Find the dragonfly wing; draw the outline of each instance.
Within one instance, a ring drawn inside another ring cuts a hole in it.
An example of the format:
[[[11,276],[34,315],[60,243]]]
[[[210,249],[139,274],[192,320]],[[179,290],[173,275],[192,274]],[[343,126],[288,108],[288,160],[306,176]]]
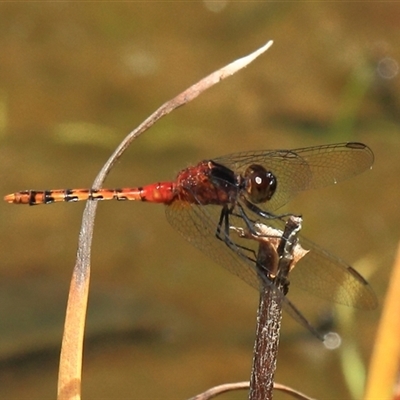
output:
[[[220,218],[222,207],[210,205],[204,206],[178,201],[176,201],[166,207],[166,217],[170,224],[189,242],[216,262],[221,265],[253,287],[259,290],[260,286],[259,279],[254,265],[242,254],[240,250],[234,251],[223,241],[216,237],[218,223]],[[225,232],[221,232],[221,236],[227,240],[234,246],[233,242],[230,238],[226,238]],[[229,221],[232,223],[243,225],[243,220],[238,218],[238,221]]]
[[[230,242],[231,247],[227,246],[224,241],[216,238],[216,228],[218,224],[222,207],[209,205],[203,206],[177,201],[166,207],[166,216],[171,225],[182,234],[185,239],[212,259],[235,275],[239,277],[247,283],[259,290],[261,284],[256,269],[256,262],[250,258],[255,256],[258,249],[258,243],[256,240],[240,239],[233,231],[227,238],[222,230],[221,236],[225,236],[225,240]],[[301,325],[307,329],[315,336],[321,340],[324,340],[322,336],[307,320],[304,316],[283,294],[280,290],[273,285],[266,279],[265,284],[269,286],[273,293],[282,303],[284,309]],[[243,219],[231,214],[229,218],[231,226],[245,229]]]
[[[259,204],[261,208],[267,211],[272,211],[277,209],[285,204],[299,192],[303,190],[310,185],[310,181],[312,177],[312,172],[306,160],[296,153],[289,150],[274,150],[270,151],[238,153],[233,155],[214,159],[217,163],[223,164],[237,173],[243,175],[248,166],[252,164],[261,164],[269,171],[273,173],[277,181],[277,188],[273,196],[265,205]]]
[[[301,325],[305,328],[309,330],[312,334],[322,341],[324,340],[323,334],[311,325],[311,324],[306,318],[297,308],[292,302],[286,298],[286,300],[283,304],[283,307],[286,312]]]
[[[317,245],[300,235],[300,244],[305,250],[310,249],[309,253],[303,258],[299,262],[291,272],[290,276],[290,280],[292,284],[317,296],[341,304],[363,309],[374,309],[377,305],[377,299],[371,287],[368,283],[357,271],[340,259],[332,255]]]
[[[257,151],[238,153],[214,159],[214,161],[224,165],[238,173],[243,174],[247,167],[252,164],[260,164],[277,177],[277,189],[271,200],[261,207],[268,211],[276,210],[285,204],[300,191],[324,187],[347,179],[364,171],[372,166],[374,159],[374,155],[369,147],[361,143],[350,142],[287,150],[277,150]]]
[[[355,142],[348,142],[307,148],[303,148],[292,150],[307,162],[310,167],[312,173],[312,177],[307,185],[304,189],[311,189],[323,187],[340,182],[358,174],[372,167],[374,160],[374,156],[372,150],[367,146],[361,143]]]

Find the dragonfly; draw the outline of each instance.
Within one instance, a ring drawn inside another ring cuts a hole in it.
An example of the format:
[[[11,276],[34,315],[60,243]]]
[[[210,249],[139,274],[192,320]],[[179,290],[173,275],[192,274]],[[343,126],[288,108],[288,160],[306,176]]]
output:
[[[168,221],[185,239],[228,270],[259,290],[261,284],[270,284],[270,277],[261,277],[257,263],[258,242],[234,233],[242,230],[259,236],[258,224],[267,224],[277,231],[282,233],[286,215],[274,213],[297,194],[305,190],[321,188],[347,179],[371,168],[374,161],[373,151],[366,145],[358,142],[346,142],[286,150],[264,150],[241,152],[202,161],[179,172],[174,180],[129,188],[95,189],[26,190],[6,195],[4,199],[7,203],[34,205],[61,202],[112,200],[124,201],[129,200],[165,204]],[[300,245],[309,252],[291,272],[290,283],[315,295],[337,303],[363,309],[374,309],[378,302],[370,285],[355,269],[299,234]],[[295,319],[312,331],[306,320],[283,292],[285,307]]]

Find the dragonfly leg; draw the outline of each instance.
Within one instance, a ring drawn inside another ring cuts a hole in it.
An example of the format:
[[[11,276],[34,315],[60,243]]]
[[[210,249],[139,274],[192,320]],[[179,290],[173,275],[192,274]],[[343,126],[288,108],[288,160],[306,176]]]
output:
[[[258,275],[268,286],[276,280],[276,271],[269,270],[265,268],[262,256],[263,252],[257,251],[255,249],[244,246],[234,241],[231,234],[231,229],[236,227],[230,225],[229,216],[233,215],[244,220],[248,231],[254,236],[263,237],[260,233],[255,230],[253,226],[254,221],[250,220],[244,211],[241,205],[237,204],[239,209],[239,213],[233,213],[234,206],[229,207],[225,205],[221,211],[216,233],[216,238],[224,242],[227,247],[238,254],[245,259],[249,261],[254,265]]]
[[[265,219],[278,219],[284,221],[284,219],[295,215],[296,214],[288,213],[276,215],[267,211],[265,211],[260,208],[254,204],[250,202],[247,198],[243,197],[242,198],[242,199],[247,208],[254,213],[259,216]]]
[[[238,252],[238,249],[249,253],[252,255],[247,255],[240,251],[239,254],[254,263],[257,263],[257,255],[254,249],[249,248],[241,245],[233,241],[230,232],[231,227],[229,221],[229,215],[235,215],[244,219],[247,226],[252,232],[254,229],[248,219],[247,215],[243,216],[242,213],[238,214],[234,214],[233,211],[234,207],[224,206],[221,211],[220,217],[215,235],[217,239],[222,241],[232,250]]]

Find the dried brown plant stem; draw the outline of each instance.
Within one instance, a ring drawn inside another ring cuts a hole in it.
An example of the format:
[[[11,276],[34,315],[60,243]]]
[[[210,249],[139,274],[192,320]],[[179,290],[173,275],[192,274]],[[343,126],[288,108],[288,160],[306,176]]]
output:
[[[257,318],[256,341],[255,341],[253,357],[253,366],[251,375],[249,400],[271,400],[274,386],[274,380],[278,351],[282,314],[282,299],[269,287],[264,287],[260,293],[260,301],[258,309]]]
[[[97,203],[88,201],[85,208],[79,237],[77,255],[71,281],[61,351],[58,384],[58,400],[77,400],[81,398],[81,382],[82,360],[83,340],[89,287],[91,247]],[[93,183],[92,188],[99,189],[113,166],[134,139],[148,129],[157,121],[177,108],[193,100],[206,90],[227,77],[232,75],[245,67],[262,54],[272,45],[272,41],[269,42],[254,52],[229,64],[204,78],[171,100],[165,103],[133,131],[127,135],[105,164]]]
[[[257,318],[256,339],[254,349],[249,400],[270,400],[273,396],[274,377],[276,368],[279,341],[282,312],[282,301],[270,287],[264,286],[260,293],[260,299]]]
[[[286,293],[289,273],[291,269],[297,261],[295,253],[297,241],[297,236],[301,228],[302,218],[293,216],[286,221],[285,229],[279,243],[273,243],[270,237],[260,237],[257,263],[261,268],[259,274],[275,275],[274,283],[261,285],[260,299],[257,317],[256,334],[253,356],[253,364],[250,383],[249,400],[271,400],[273,396],[274,383],[280,334],[283,298],[282,293]]]

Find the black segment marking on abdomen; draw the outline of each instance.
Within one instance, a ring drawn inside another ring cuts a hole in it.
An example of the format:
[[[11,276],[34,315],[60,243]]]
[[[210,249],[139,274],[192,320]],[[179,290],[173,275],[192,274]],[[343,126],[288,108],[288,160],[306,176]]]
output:
[[[127,200],[127,197],[120,194],[123,192],[122,189],[118,188],[120,189],[115,189],[114,192],[113,199],[115,199],[119,201],[123,201]]]
[[[74,195],[72,190],[70,189],[66,189],[64,193],[64,200],[67,202],[73,202],[78,201],[78,196]]]
[[[37,204],[36,199],[37,192],[35,191],[30,191],[29,194],[29,205],[35,205]]]
[[[51,195],[51,191],[47,190],[43,192],[43,201],[45,204],[49,204],[55,202],[55,200],[53,196]]]

